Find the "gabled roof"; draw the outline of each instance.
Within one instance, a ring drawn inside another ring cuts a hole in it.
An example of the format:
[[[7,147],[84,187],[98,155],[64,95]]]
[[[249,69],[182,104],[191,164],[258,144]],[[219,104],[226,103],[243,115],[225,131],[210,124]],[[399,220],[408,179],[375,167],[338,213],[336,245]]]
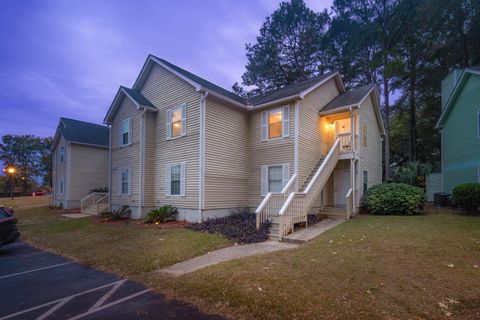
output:
[[[358,88],[352,89],[340,94],[327,104],[321,111],[323,113],[337,109],[357,105],[364,99],[366,95],[370,93],[375,87],[375,85],[372,84],[364,86]]]
[[[324,107],[319,111],[319,115],[325,115],[348,111],[352,108],[360,108],[360,106],[365,99],[372,94],[374,95],[372,99],[374,111],[376,116],[377,124],[382,135],[385,134],[385,130],[382,118],[378,96],[378,91],[375,85],[371,84],[372,85],[366,85],[358,88],[352,89],[340,94],[331,101]]]
[[[57,129],[53,145],[55,146],[59,138],[59,135],[62,135],[65,140],[71,143],[75,143],[95,146],[104,147],[109,147],[109,131],[108,127],[101,125],[86,122],[72,119],[65,118],[61,117]]]
[[[104,119],[104,123],[109,123],[116,112],[123,98],[125,97],[129,98],[138,109],[144,109],[152,111],[157,113],[158,110],[147,98],[142,95],[140,91],[132,89],[122,86],[120,86],[114,99]]]
[[[252,97],[248,99],[248,104],[257,107],[270,102],[287,98],[292,97],[298,96],[302,94],[305,95],[306,91],[319,84],[321,84],[338,74],[338,72],[333,71],[322,75],[318,76],[290,85],[259,95]]]
[[[460,88],[462,88],[467,79],[473,74],[480,75],[480,66],[472,66],[474,67],[469,67],[465,69],[457,83],[452,91],[448,100],[436,125],[435,128],[441,128],[443,125],[447,117],[451,110],[454,103],[461,91]]]
[[[242,108],[250,109],[291,97],[293,99],[297,97],[303,98],[303,96],[329,79],[338,76],[338,82],[342,92],[344,89],[343,84],[338,72],[332,72],[281,88],[269,92],[265,94],[246,99],[209,81],[171,63],[165,60],[150,54],[147,59],[141,71],[134,84],[133,89],[140,90],[140,89],[147,77],[149,72],[154,64],[160,65],[193,86],[198,91],[207,91],[213,95],[227,100]]]

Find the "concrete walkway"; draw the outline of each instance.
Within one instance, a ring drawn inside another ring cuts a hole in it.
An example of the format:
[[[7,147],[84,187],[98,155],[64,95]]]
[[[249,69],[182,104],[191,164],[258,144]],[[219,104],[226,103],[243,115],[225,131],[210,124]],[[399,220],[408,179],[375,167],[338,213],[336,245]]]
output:
[[[235,259],[250,256],[288,249],[292,249],[298,247],[297,245],[282,242],[270,241],[252,244],[232,246],[214,251],[187,261],[176,264],[160,270],[160,272],[165,272],[174,276],[179,276],[204,268],[208,266]]]
[[[62,214],[62,217],[75,219],[77,218],[81,218],[88,217],[91,215],[79,213],[71,213],[69,214]]]
[[[310,241],[326,231],[346,221],[347,220],[341,219],[336,219],[328,218],[322,220],[318,223],[292,233],[283,238],[283,242],[284,241],[292,243],[301,243]]]

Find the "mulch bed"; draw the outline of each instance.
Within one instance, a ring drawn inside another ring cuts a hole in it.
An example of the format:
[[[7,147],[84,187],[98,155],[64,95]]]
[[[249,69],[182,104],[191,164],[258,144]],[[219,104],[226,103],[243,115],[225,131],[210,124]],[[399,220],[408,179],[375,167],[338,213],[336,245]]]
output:
[[[165,229],[184,228],[189,227],[191,223],[184,221],[177,221],[175,220],[157,224],[144,224],[142,220],[135,220],[128,218],[123,218],[115,220],[111,220],[105,219],[97,216],[93,216],[93,221],[99,224],[104,224],[121,227],[126,225],[143,228],[156,229]]]

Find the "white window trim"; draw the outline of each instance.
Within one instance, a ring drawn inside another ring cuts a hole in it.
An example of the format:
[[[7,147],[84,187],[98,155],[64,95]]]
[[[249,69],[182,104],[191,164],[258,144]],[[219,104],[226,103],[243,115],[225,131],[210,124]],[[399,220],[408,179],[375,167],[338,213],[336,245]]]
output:
[[[260,187],[261,191],[260,189],[261,196],[265,196],[270,192],[269,189],[269,179],[268,174],[270,166],[271,167],[282,167],[282,190],[288,182],[291,177],[290,172],[290,163],[278,163],[276,164],[262,165],[261,168]],[[287,175],[285,174],[288,169],[288,173]]]
[[[261,123],[261,141],[272,141],[279,140],[290,137],[290,105],[285,105],[287,106],[282,106],[262,111],[260,119]],[[269,114],[280,110],[282,113],[282,123],[281,136],[272,138],[271,139],[269,135],[270,127],[269,118]],[[285,116],[287,113],[287,117]]]
[[[130,196],[132,193],[132,171],[130,167],[124,167],[120,169],[119,186],[120,187],[119,191],[119,195],[124,196]],[[127,193],[123,193],[123,172],[124,170],[128,170],[128,191]]]
[[[119,131],[120,129],[120,146],[123,147],[131,145],[133,140],[133,125],[132,118],[130,117],[125,119],[124,119],[121,121]],[[124,144],[123,141],[123,133],[124,135],[123,128],[123,123],[127,121],[129,121],[128,142],[129,143]]]
[[[57,194],[64,195],[65,187],[65,181],[64,177],[59,177],[59,193]]]
[[[165,193],[166,197],[171,198],[181,198],[185,197],[186,191],[186,162],[177,162],[175,163],[171,163],[166,166],[165,188]],[[174,166],[178,166],[176,165],[180,165],[180,194],[176,195],[172,195],[171,192],[171,168]]]
[[[186,118],[186,114],[187,112],[186,107],[186,103],[182,103],[175,106],[171,108],[166,110],[166,140],[174,140],[183,137],[187,135]],[[172,126],[171,118],[174,110],[176,110],[177,109],[181,109],[181,122],[182,126],[181,130],[181,134],[178,136],[173,137],[172,134],[173,133]]]

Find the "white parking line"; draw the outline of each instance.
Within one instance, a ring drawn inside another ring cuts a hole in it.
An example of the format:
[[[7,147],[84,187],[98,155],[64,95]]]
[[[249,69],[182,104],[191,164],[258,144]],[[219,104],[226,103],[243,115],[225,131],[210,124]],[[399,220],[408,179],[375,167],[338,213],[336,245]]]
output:
[[[29,273],[40,271],[44,270],[58,267],[74,263],[75,262],[65,262],[67,263],[62,263],[49,266],[35,269],[17,273],[1,276],[0,275],[0,279],[2,279],[16,276]]]
[[[18,316],[47,306],[53,304],[60,302],[68,298],[72,299],[73,298],[77,296],[78,296],[92,292],[111,286],[115,285],[120,281],[115,281],[115,282],[104,285],[91,289],[81,292],[77,293],[73,295],[62,298],[55,300],[36,306],[27,309],[8,315],[1,317],[0,320],[3,320]]]
[[[103,305],[107,299],[111,297],[111,296],[126,280],[127,279],[120,281],[115,285],[103,296],[91,307],[90,308],[88,311],[93,311],[97,309]]]
[[[100,307],[94,310],[85,312],[85,313],[72,317],[66,320],[76,320],[85,317],[94,313],[105,309],[118,304],[134,298],[138,296],[142,295],[151,291],[151,289],[147,289],[145,290],[144,290],[128,296],[115,301]]]
[[[38,320],[43,320],[45,319],[57,310],[70,301],[73,297],[70,296],[70,297],[65,298],[62,300],[57,304],[48,310],[37,318],[35,319]]]

